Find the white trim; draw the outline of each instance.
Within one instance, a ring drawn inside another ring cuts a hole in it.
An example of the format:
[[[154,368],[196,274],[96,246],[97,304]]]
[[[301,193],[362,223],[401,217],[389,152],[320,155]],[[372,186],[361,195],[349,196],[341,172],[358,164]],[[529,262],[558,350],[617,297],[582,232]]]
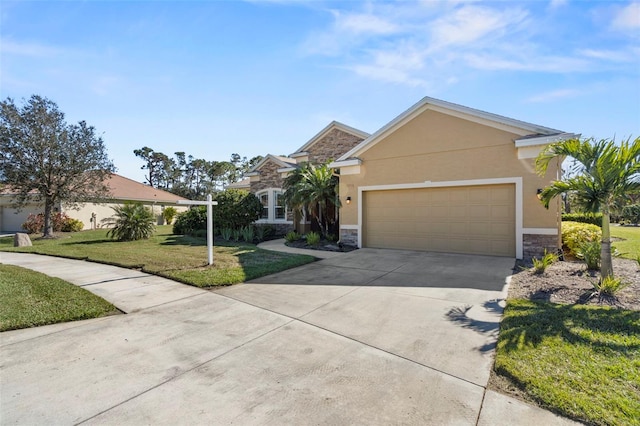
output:
[[[287,167],[285,168],[281,168],[277,169],[277,172],[280,173],[288,173],[293,171],[297,169],[294,167]]]
[[[306,151],[300,151],[302,152],[297,152],[290,155],[291,158],[296,158],[306,156],[307,156],[310,154]]]
[[[266,163],[269,161],[271,161],[282,168],[292,167],[296,163],[295,160],[288,162],[284,160],[288,157],[281,157],[270,154],[267,154],[263,159],[250,169],[248,173],[245,174],[245,176],[251,176],[255,174],[259,174],[258,170]]]
[[[552,235],[557,236],[558,234],[558,229],[556,228],[523,228],[522,230],[523,234],[540,235]]]
[[[357,225],[340,225],[340,229],[351,230],[358,230],[359,228],[359,226]]]
[[[578,138],[582,135],[579,134],[569,133],[559,133],[559,134],[529,138],[516,139],[515,144],[516,148],[526,147],[533,146],[546,145],[557,142],[571,139]]]
[[[357,158],[353,159],[351,159],[339,161],[335,161],[331,163],[330,163],[328,167],[333,168],[347,167],[354,166],[358,166],[362,164],[362,160]]]
[[[429,109],[475,122],[496,128],[513,132],[521,135],[532,134],[550,135],[564,134],[564,132],[557,130],[498,115],[429,97],[425,97],[395,118],[359,144],[339,158],[338,157],[337,162],[358,156],[369,149],[394,131],[425,111]]]
[[[504,184],[515,184],[515,217],[516,259],[523,259],[523,177],[509,177],[507,178],[499,178],[470,180],[450,181],[431,182],[385,185],[362,186],[358,188],[358,222],[357,226],[358,234],[358,247],[362,249],[362,241],[363,235],[362,231],[363,213],[363,192],[370,191],[408,189],[431,188],[466,186],[474,186]]]

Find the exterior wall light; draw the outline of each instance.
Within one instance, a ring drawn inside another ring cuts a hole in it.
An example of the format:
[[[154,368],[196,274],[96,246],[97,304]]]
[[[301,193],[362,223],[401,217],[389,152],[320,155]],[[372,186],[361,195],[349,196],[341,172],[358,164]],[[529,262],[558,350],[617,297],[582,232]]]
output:
[[[348,196],[346,198],[346,204],[350,204],[351,202],[351,198],[352,197]]]

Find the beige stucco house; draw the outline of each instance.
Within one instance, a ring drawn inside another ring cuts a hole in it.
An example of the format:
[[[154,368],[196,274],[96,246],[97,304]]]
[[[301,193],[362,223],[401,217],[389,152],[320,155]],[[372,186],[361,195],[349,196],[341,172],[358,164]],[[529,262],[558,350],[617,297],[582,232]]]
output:
[[[553,251],[560,247],[560,201],[546,210],[538,200],[538,190],[559,177],[560,162],[550,166],[545,177],[535,174],[534,159],[542,148],[553,142],[580,136],[573,134],[489,113],[436,99],[425,97],[372,135],[337,122],[331,123],[289,157],[268,156],[251,170],[247,179],[236,185],[257,194],[265,207],[263,218],[258,222],[305,230],[305,218],[294,218],[280,200],[283,182],[287,174],[304,161],[322,162],[333,158],[331,165],[340,175],[339,191],[342,205],[339,211],[340,242],[357,246],[492,255],[522,258],[540,255],[545,249]]]
[[[180,212],[187,210],[188,206],[178,204],[178,200],[184,200],[184,198],[168,192],[148,186],[117,174],[112,174],[106,182],[110,189],[109,199],[105,202],[97,203],[86,203],[76,206],[63,202],[55,206],[56,211],[66,213],[68,216],[82,221],[85,229],[92,229],[104,227],[104,220],[114,215],[112,207],[124,204],[126,202],[139,202],[149,207],[157,218],[157,224],[163,224],[162,212],[165,207],[172,206]],[[0,232],[18,232],[22,231],[21,225],[25,222],[30,214],[43,213],[43,204],[35,202],[27,204],[19,210],[14,204],[14,195],[9,191],[0,194]]]
[[[550,143],[579,136],[430,98],[424,98],[336,160],[331,166],[340,171],[340,192],[343,203],[340,213],[340,237],[342,241],[356,244],[360,247],[375,247],[491,255],[521,258],[540,254],[544,249],[555,250],[560,246],[560,201],[546,210],[537,197],[538,190],[557,178],[560,171],[559,162],[551,166],[546,176],[540,178],[534,171],[534,159],[543,147]]]

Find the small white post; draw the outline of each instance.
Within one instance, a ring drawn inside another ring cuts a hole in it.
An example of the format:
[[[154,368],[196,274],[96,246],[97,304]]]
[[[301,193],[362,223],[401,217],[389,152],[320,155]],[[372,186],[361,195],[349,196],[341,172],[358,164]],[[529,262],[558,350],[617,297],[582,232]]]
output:
[[[207,237],[208,259],[208,264],[211,265],[213,264],[213,232],[214,234],[213,225],[213,212],[212,207],[218,204],[216,201],[212,201],[212,195],[208,193],[206,201],[177,200],[177,203],[187,205],[207,205]]]
[[[208,265],[213,265],[213,232],[214,234],[213,226],[212,195],[208,193],[207,198],[207,236],[208,258]]]

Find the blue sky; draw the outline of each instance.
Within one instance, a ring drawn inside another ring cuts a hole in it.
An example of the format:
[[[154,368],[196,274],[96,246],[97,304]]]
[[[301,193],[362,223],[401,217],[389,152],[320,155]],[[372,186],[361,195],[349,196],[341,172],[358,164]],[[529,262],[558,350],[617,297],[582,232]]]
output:
[[[120,174],[143,181],[142,163],[131,151],[146,146],[168,154],[179,151],[209,160],[228,160],[233,152],[249,157],[269,153],[280,155],[294,152],[333,119],[372,133],[425,96],[429,96],[549,127],[599,138],[640,136],[640,1],[560,1],[506,2],[425,1],[419,2],[179,1],[2,1],[0,8],[0,96],[18,101],[37,93],[56,102],[69,122],[85,120],[100,132]]]

